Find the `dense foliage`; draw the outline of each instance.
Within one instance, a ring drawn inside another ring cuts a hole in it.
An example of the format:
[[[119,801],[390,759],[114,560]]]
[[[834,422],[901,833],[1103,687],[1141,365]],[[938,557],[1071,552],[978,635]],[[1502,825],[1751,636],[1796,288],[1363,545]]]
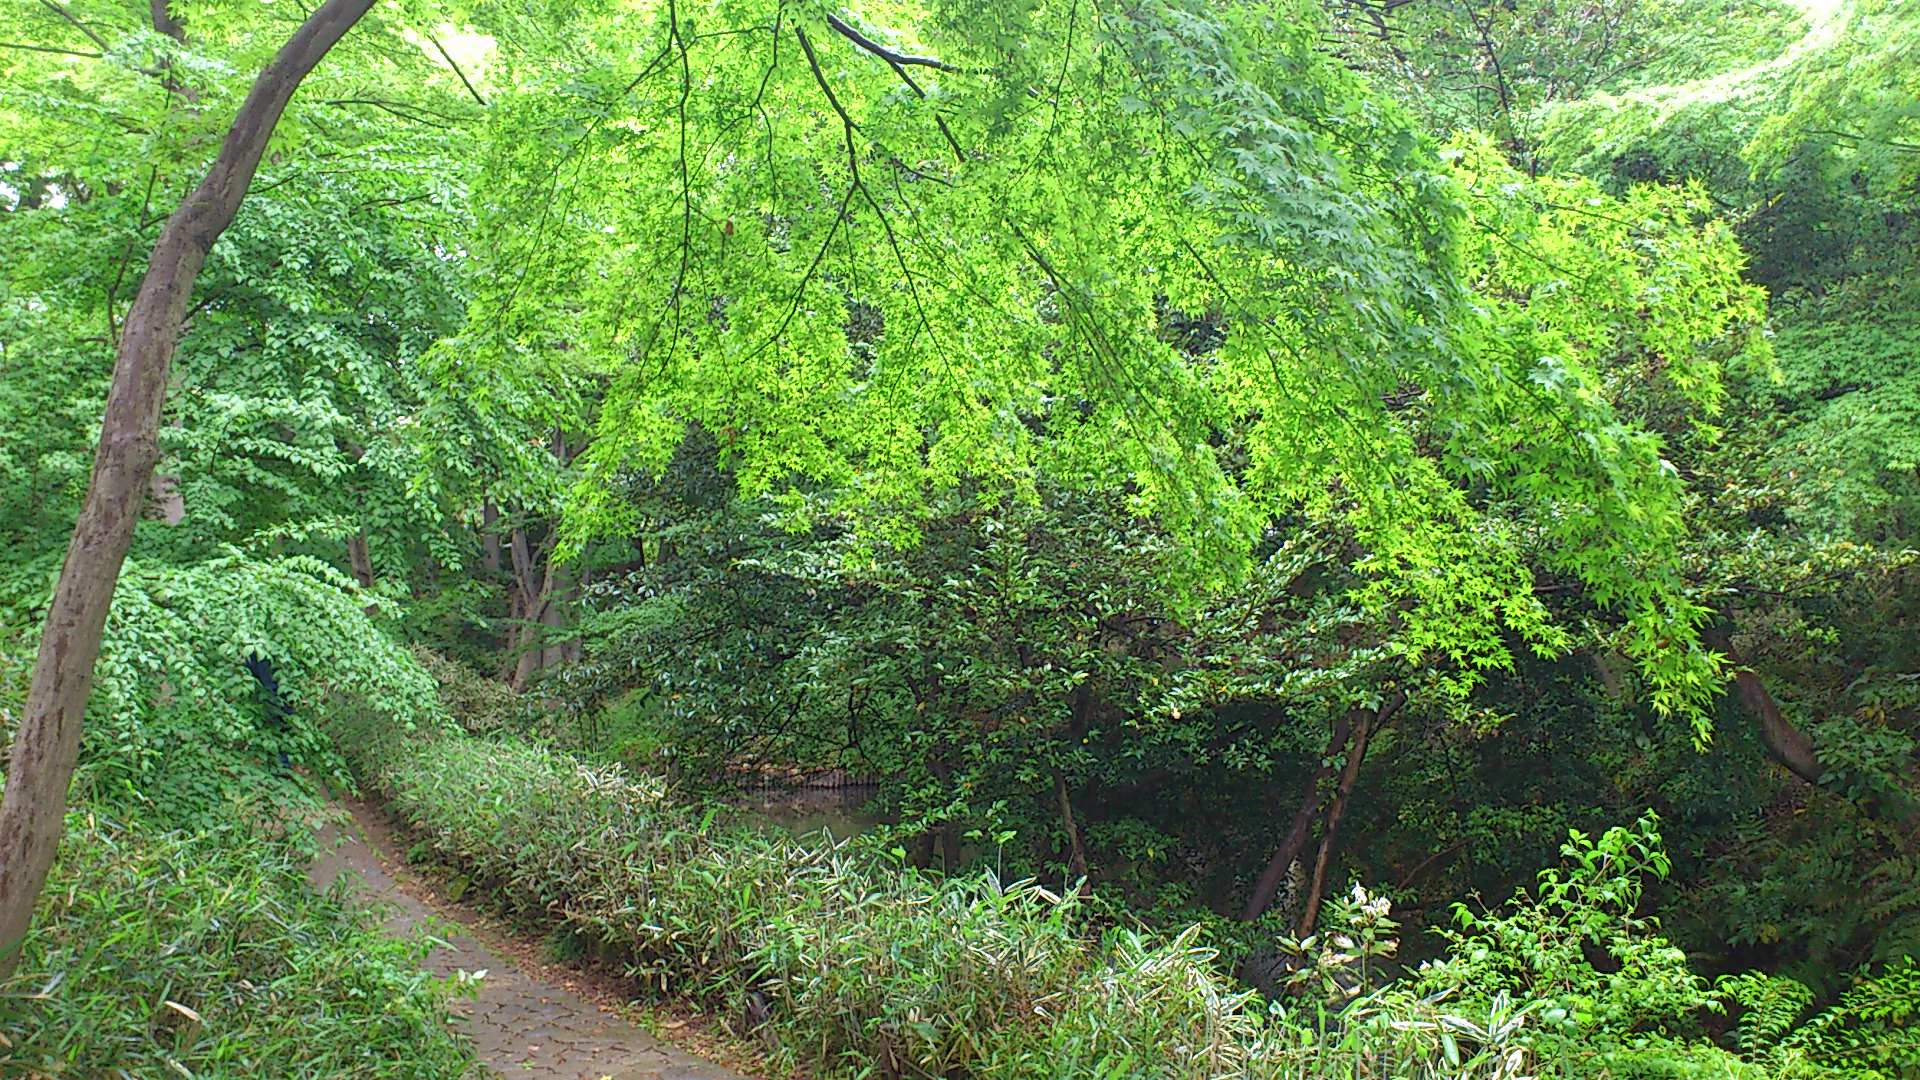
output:
[[[1362,1076],[1865,1075],[1920,1066],[1908,992],[1920,976],[1909,964],[1862,986],[1833,1010],[1802,1022],[1811,994],[1798,984],[1753,974],[1716,987],[1693,973],[1653,920],[1636,915],[1643,878],[1667,872],[1654,821],[1567,842],[1564,868],[1543,872],[1535,889],[1480,915],[1464,909],[1441,959],[1397,980],[1383,972],[1398,943],[1389,903],[1359,889],[1330,905],[1325,935],[1293,942],[1299,1003],[1267,1009],[1222,978],[1197,927],[1165,939],[1102,919],[1084,901],[988,873],[934,877],[879,862],[827,837],[796,839],[722,828],[665,798],[658,785],[515,741],[397,736],[377,715],[358,714],[335,729],[350,754],[433,851],[509,911],[560,927],[625,964],[642,985],[705,1000],[744,1031],[771,1040],[779,1060],[840,1074],[994,1077],[1121,1076]],[[1743,1060],[1701,1039],[1700,1018],[1738,1006]]]
[[[435,988],[336,902],[301,892],[297,852],[266,827],[359,771],[453,864],[522,916],[561,921],[658,990],[689,995],[773,1039],[782,1061],[831,1071],[971,1075],[1913,1075],[1920,926],[1920,24],[1917,0],[1283,0],[886,0],[844,9],[788,0],[381,1],[306,80],[190,296],[160,424],[160,456],[104,634],[66,844],[19,974],[0,996],[1,1068],[241,1073],[271,1059],[326,1073],[458,1069]],[[252,77],[306,14],[275,3],[39,0],[0,38],[0,730],[12,738],[134,291],[168,212],[203,174]],[[853,784],[863,838],[843,847],[732,830],[740,788]],[[385,1016],[363,1044],[322,1032]]]
[[[287,841],[269,841],[233,824],[198,833],[156,829],[77,810],[69,824],[64,854],[42,918],[12,979],[0,985],[0,1073],[16,1076],[340,1077],[445,1078],[462,1074],[467,1052],[447,1028],[451,985],[419,970],[425,944],[387,937],[371,914],[336,895],[315,895],[306,881],[307,850]]]

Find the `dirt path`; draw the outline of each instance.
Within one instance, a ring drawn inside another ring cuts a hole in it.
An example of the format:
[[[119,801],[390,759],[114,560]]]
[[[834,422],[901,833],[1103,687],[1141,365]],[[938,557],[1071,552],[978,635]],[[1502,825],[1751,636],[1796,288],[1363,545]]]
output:
[[[495,1075],[532,1080],[747,1080],[742,1075],[667,1045],[626,1019],[582,996],[578,991],[477,938],[458,912],[435,907],[421,898],[432,894],[396,859],[390,828],[365,805],[343,802],[351,820],[344,826],[328,825],[320,832],[324,853],[310,871],[311,881],[323,887],[346,874],[365,897],[391,906],[388,929],[406,932],[428,929],[447,943],[428,954],[426,968],[443,977],[458,970],[487,972],[478,995],[457,1005],[463,1029],[472,1039],[479,1061]]]

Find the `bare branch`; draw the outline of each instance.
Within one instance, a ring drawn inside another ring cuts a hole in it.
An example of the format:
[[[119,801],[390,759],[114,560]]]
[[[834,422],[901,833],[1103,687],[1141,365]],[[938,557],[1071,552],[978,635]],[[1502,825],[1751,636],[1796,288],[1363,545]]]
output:
[[[110,45],[102,36],[89,27],[64,6],[55,0],[41,0],[41,3],[78,29],[104,52],[110,51]]]
[[[428,34],[428,39],[458,77],[474,100],[483,107],[487,106],[487,102],[477,90],[461,68],[435,36]],[[155,0],[156,4],[162,0]]]
[[[0,48],[5,48],[84,58],[98,59],[103,57],[103,53],[72,50],[60,48],[20,43],[0,42]]]
[[[935,58],[903,54],[874,42],[832,14],[826,14],[826,21],[831,28],[861,48],[881,58],[897,69],[906,66],[922,66],[946,72],[965,73],[962,69]]]
[[[957,72],[962,70],[932,58],[907,56],[885,48],[871,41],[829,13],[826,17],[830,27],[860,47],[887,62],[906,85],[921,99],[927,99],[926,92],[907,70],[908,64],[919,64],[940,70]],[[936,111],[934,115],[935,122],[958,161],[965,162],[965,154],[944,118]],[[823,89],[827,88],[816,63],[815,74]],[[811,62],[813,57],[809,46],[808,54]]]

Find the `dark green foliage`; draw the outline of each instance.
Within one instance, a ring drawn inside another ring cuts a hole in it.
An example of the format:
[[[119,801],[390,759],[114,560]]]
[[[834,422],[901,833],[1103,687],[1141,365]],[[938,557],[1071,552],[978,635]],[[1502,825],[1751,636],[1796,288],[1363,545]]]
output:
[[[236,822],[194,833],[131,825],[84,807],[71,813],[59,860],[15,976],[0,986],[0,1076],[189,1076],[237,1080],[265,1076],[327,1080],[346,1076],[446,1080],[465,1075],[469,1054],[447,1027],[454,986],[419,970],[426,943],[387,937],[371,912],[309,889],[304,873],[311,846],[270,838]]]
[[[732,767],[763,764],[844,769],[876,781],[874,804],[922,863],[992,846],[1002,869],[1067,885],[1077,841],[1097,878],[1146,907],[1192,895],[1187,863],[1217,868],[1200,886],[1212,897],[1230,897],[1239,872],[1228,853],[1236,843],[1260,843],[1267,788],[1324,745],[1323,722],[1396,672],[1379,626],[1338,598],[1337,544],[1275,529],[1253,582],[1213,603],[1184,606],[1162,586],[1161,562],[1175,556],[1168,536],[1119,504],[1049,489],[1035,503],[953,500],[912,547],[866,543],[833,526],[794,535],[762,504],[723,498],[701,503],[684,492],[723,489],[727,479],[685,454],[666,481],[635,496],[660,527],[661,556],[598,596],[586,660],[549,685],[569,699],[590,752],[607,753],[619,739],[646,753],[628,763],[668,767],[677,779],[703,784]],[[1070,836],[1060,802],[1064,791],[1082,837]],[[1200,820],[1231,831],[1207,837]]]

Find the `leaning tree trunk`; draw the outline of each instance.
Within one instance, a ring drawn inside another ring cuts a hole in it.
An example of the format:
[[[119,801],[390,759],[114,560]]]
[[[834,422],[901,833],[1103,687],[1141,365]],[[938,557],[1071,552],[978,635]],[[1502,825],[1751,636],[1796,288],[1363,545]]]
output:
[[[1406,700],[1406,693],[1395,691],[1370,715],[1363,714],[1355,724],[1350,747],[1325,818],[1321,842],[1307,892],[1303,899],[1298,919],[1298,934],[1303,936],[1311,932],[1317,921],[1320,903],[1324,895],[1328,871],[1342,821],[1366,755],[1370,738],[1388,723]]]
[[[1322,798],[1322,788],[1334,773],[1332,761],[1346,745],[1356,720],[1365,714],[1363,709],[1351,710],[1335,723],[1322,761],[1310,778],[1288,830],[1257,881],[1240,916],[1244,921],[1252,921],[1262,916],[1272,904],[1291,868],[1303,850],[1317,816]]]
[[[22,719],[13,744],[0,811],[0,977],[11,972],[56,851],[81,737],[81,724],[110,603],[158,457],[157,435],[169,367],[196,278],[213,244],[233,220],[280,116],[303,78],[370,8],[374,0],[326,0],[300,26],[255,81],[206,177],[184,200],[164,225],[122,331],[91,478],[47,615]]]
[[[1820,787],[1825,770],[1817,758],[1812,738],[1785,716],[1757,673],[1745,664],[1733,647],[1731,628],[1723,623],[1709,627],[1703,637],[1709,645],[1723,653],[1735,671],[1733,679],[1737,699],[1753,718],[1764,749],[1775,762],[1809,785]]]

